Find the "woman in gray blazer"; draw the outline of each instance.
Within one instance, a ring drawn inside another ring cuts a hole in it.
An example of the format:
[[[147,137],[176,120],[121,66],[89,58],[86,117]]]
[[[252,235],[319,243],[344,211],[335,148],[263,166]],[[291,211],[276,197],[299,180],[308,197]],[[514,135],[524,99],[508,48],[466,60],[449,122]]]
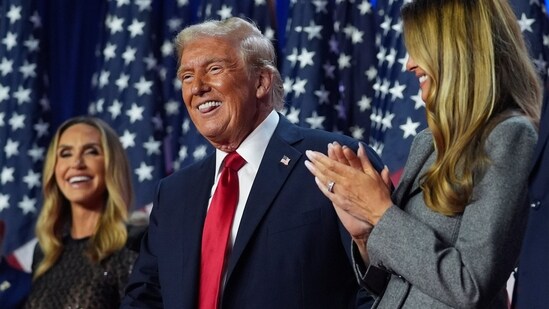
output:
[[[328,156],[312,151],[307,152],[307,167],[316,177],[318,187],[333,203],[342,222],[352,236],[357,276],[361,285],[376,297],[376,308],[507,308],[506,281],[516,264],[523,235],[528,211],[526,186],[530,163],[537,137],[537,124],[541,99],[540,83],[530,60],[514,13],[506,0],[416,0],[402,8],[405,41],[409,54],[407,69],[418,77],[426,107],[429,128],[416,136],[400,183],[391,196],[387,168],[380,174],[375,172],[361,148],[356,155],[350,148],[333,143],[328,146]]]

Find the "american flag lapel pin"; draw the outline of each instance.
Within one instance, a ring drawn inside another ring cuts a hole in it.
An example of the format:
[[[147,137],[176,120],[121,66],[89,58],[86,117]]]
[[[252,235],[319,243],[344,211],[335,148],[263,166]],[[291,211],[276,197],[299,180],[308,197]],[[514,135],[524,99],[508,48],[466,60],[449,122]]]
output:
[[[285,155],[284,155],[282,159],[279,161],[286,166],[288,166],[289,162],[290,162],[290,158]]]
[[[6,280],[4,280],[0,285],[0,292],[3,292],[8,290],[11,286],[10,282]]]

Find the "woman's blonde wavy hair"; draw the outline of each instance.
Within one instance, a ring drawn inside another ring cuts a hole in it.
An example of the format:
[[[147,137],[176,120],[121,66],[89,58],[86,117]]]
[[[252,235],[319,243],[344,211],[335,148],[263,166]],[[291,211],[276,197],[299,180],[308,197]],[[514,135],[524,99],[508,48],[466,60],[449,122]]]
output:
[[[427,206],[434,211],[450,216],[462,213],[471,200],[475,177],[483,173],[489,161],[484,147],[487,136],[497,123],[516,114],[521,114],[530,118],[534,125],[538,125],[542,97],[541,85],[528,53],[515,15],[506,0],[418,0],[404,6],[401,11],[403,20],[405,43],[410,55],[421,68],[425,70],[430,78],[431,84],[426,101],[427,123],[432,132],[437,153],[436,161],[422,178],[423,195]]]
[[[115,252],[123,248],[127,240],[127,230],[125,224],[133,196],[128,158],[116,132],[107,124],[103,121],[94,117],[80,116],[68,120],[61,125],[56,132],[49,146],[43,169],[43,187],[44,203],[37,222],[36,231],[40,247],[44,255],[34,274],[34,280],[46,273],[56,262],[60,256],[63,249],[62,239],[71,220],[70,203],[64,196],[59,188],[55,178],[55,168],[57,160],[57,150],[60,137],[67,128],[77,124],[84,124],[94,127],[99,131],[101,138],[101,144],[104,154],[106,192],[105,201],[105,206],[101,217],[86,253],[92,262],[98,263]]]

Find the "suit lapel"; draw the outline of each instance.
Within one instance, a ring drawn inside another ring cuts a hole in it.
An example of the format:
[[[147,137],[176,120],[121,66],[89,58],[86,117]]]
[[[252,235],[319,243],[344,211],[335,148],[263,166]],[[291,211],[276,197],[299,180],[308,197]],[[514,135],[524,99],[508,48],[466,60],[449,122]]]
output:
[[[270,140],[262,160],[250,192],[237,235],[227,266],[227,278],[229,278],[236,264],[255,231],[280,191],[287,178],[291,173],[302,155],[302,153],[290,145],[301,139],[300,133],[281,115],[278,126]],[[285,163],[281,162],[283,158],[288,158]]]
[[[418,139],[414,146],[410,151],[411,156],[409,156],[407,164],[398,186],[393,195],[393,200],[395,204],[400,206],[404,204],[402,199],[406,196],[409,196],[413,188],[414,181],[417,177],[425,163],[434,150],[434,147],[432,143],[432,139],[430,134],[426,135]]]
[[[162,229],[162,238],[158,240],[162,242],[164,248],[168,248],[168,254],[162,263],[169,266],[172,273],[180,275],[165,279],[180,289],[181,293],[174,296],[181,308],[190,308],[194,306],[198,292],[198,285],[194,283],[198,280],[200,273],[200,266],[201,238],[204,220],[206,214],[209,197],[214,178],[215,162],[215,155],[210,155],[202,161],[178,171],[169,178],[175,177],[174,181],[166,181],[160,194],[161,200],[157,200],[153,209],[153,214],[158,204],[162,220],[158,229]]]
[[[185,278],[181,277],[181,281],[182,286],[186,282],[195,282],[200,274],[201,247],[203,227],[214,179],[215,167],[215,153],[206,158],[197,168],[188,171],[187,176],[182,179],[181,186],[186,186],[192,188],[192,194],[182,194],[190,191],[186,190],[175,191],[172,197],[174,204],[184,200],[184,207],[177,207],[175,211],[180,212],[170,215],[174,218],[181,218],[180,222],[174,222],[175,230],[173,234],[178,236],[171,240],[174,254],[174,263],[180,263]],[[198,293],[198,285],[194,285],[193,290],[182,297],[186,298],[194,298]],[[176,254],[179,251],[181,255]],[[188,289],[182,289],[183,292]]]
[[[184,200],[189,202],[186,204],[190,206],[182,210],[190,213],[183,217],[185,218],[189,218],[188,222],[184,222],[193,228],[193,232],[197,232],[201,234],[206,214],[212,186],[213,186],[215,170],[215,153],[211,155],[198,167],[196,171],[189,172],[189,175],[201,175],[198,177],[204,177],[205,181],[199,181],[195,178],[186,179],[187,185],[193,186],[193,194],[190,194],[180,197]]]

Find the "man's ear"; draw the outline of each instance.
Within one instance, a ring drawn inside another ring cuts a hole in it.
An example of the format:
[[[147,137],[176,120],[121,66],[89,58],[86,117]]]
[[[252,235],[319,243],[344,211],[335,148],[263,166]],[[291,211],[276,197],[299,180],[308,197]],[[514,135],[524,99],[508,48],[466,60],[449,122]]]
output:
[[[258,79],[256,83],[256,96],[258,99],[262,99],[269,95],[272,86],[273,74],[270,70],[268,70],[264,69],[259,72]]]

